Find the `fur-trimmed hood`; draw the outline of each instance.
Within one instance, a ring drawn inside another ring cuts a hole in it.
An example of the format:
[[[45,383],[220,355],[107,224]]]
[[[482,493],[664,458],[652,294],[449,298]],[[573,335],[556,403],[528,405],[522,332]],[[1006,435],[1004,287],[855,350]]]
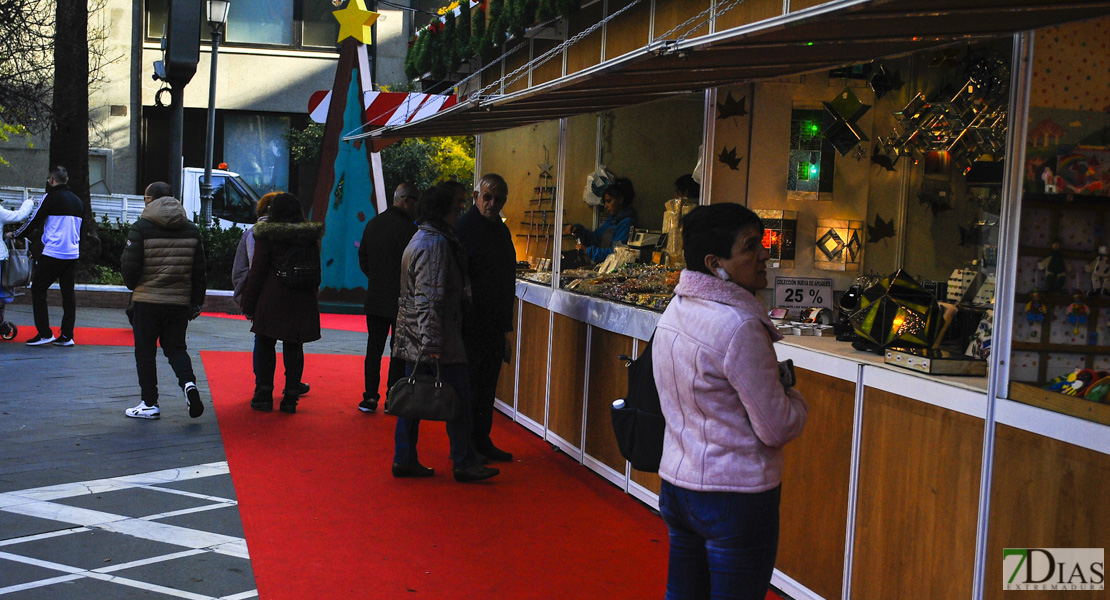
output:
[[[679,282],[674,291],[675,295],[697,298],[741,308],[747,312],[758,317],[769,332],[773,341],[779,341],[783,338],[767,314],[766,308],[762,304],[752,293],[730,281],[724,281],[716,277],[687,269],[681,272]]]
[[[324,223],[312,222],[288,223],[267,221],[257,223],[253,229],[254,239],[280,242],[295,243],[302,243],[320,240],[324,232]]]

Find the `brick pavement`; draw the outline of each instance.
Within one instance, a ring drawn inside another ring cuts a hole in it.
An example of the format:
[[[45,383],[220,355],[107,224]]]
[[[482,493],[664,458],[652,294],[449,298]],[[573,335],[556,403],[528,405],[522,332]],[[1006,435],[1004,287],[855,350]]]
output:
[[[216,416],[211,406],[199,350],[251,351],[252,339],[247,322],[202,317],[191,323],[187,340],[207,410],[199,419],[190,419],[169,365],[160,354],[158,361],[162,418],[152,421],[125,418],[122,411],[140,401],[131,347],[83,345],[79,338],[73,348],[0,343],[0,600],[85,597],[132,598],[247,599],[257,595]],[[324,340],[305,346],[309,353],[361,354],[366,346],[364,333],[324,330]],[[128,328],[121,309],[78,308],[78,327]],[[30,306],[8,305],[7,320],[31,328]],[[51,306],[52,323],[57,326],[61,308]]]

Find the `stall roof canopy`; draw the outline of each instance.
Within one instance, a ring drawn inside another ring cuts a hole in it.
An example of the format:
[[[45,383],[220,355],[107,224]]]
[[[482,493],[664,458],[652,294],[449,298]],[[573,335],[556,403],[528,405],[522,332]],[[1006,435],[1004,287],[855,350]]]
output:
[[[1092,0],[835,0],[816,7],[711,34],[679,41],[659,40],[643,48],[576,73],[520,92],[473,97],[430,117],[404,124],[382,128],[355,137],[394,138],[475,134],[647,102],[697,90],[822,70],[949,45],[992,39],[1028,30],[1109,15],[1110,1]]]

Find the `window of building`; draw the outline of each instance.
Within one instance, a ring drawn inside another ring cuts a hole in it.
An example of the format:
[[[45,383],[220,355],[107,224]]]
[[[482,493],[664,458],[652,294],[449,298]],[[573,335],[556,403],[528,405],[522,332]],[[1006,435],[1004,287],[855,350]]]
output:
[[[290,128],[290,117],[261,114],[226,114],[223,121],[223,156],[231,171],[236,172],[260,194],[278,190],[285,191],[289,189],[290,177],[290,155],[288,145],[283,136]]]
[[[224,43],[231,45],[324,49],[335,50],[338,33],[338,24],[332,14],[336,7],[331,0],[235,0],[230,10]],[[167,20],[169,0],[146,0],[146,37],[155,40],[162,37]],[[205,23],[201,28],[201,38],[207,41],[211,36]]]

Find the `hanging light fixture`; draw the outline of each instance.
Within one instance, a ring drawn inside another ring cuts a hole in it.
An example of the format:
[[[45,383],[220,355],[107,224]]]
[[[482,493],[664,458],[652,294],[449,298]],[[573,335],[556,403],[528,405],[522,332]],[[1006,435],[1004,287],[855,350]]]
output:
[[[861,263],[863,246],[862,237],[865,223],[861,221],[834,219],[819,219],[817,222],[814,267],[818,269],[838,271],[858,270]]]
[[[767,264],[767,268],[777,268],[790,269],[794,268],[798,212],[774,209],[758,209],[754,211],[762,220],[764,227],[763,246],[769,250],[770,258]]]

